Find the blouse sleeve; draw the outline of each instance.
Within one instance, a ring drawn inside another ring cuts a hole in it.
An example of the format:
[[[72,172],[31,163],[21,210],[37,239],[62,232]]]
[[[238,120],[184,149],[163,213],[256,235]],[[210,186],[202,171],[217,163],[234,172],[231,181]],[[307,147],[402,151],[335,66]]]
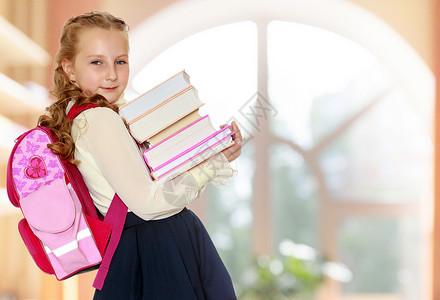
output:
[[[79,138],[83,146],[87,147],[100,172],[112,188],[120,197],[131,211],[140,217],[146,220],[154,219],[164,215],[170,215],[176,213],[196,199],[204,185],[210,182],[225,184],[225,180],[235,172],[221,153],[188,172],[184,173],[172,180],[162,184],[157,184],[153,182],[136,144],[129,134],[122,120],[118,114],[107,108],[96,108],[85,111],[74,121],[79,127]],[[79,117],[83,114],[83,123]],[[78,124],[77,119],[80,119]]]

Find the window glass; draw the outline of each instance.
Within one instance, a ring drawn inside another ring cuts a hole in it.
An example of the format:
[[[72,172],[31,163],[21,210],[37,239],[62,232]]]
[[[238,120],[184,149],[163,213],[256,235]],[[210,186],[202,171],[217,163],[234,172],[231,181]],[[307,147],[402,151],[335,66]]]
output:
[[[319,162],[325,175],[326,185],[333,200],[380,202],[384,203],[399,202],[418,202],[429,188],[430,183],[432,154],[433,146],[424,123],[416,112],[408,98],[402,91],[394,90],[360,116],[327,147],[321,152]],[[320,108],[316,104],[316,115],[320,115],[322,123],[333,116],[325,112],[325,106]]]
[[[234,178],[232,187],[221,187],[219,188],[210,186],[208,189],[207,202],[208,209],[207,222],[207,228],[221,256],[229,271],[234,283],[239,287],[244,272],[249,268],[253,258],[251,246],[253,213],[252,204],[253,190],[252,190],[255,166],[254,149],[254,144],[251,142],[244,148],[238,164],[239,174]]]
[[[268,26],[268,76],[269,96],[273,105],[279,114],[272,124],[273,132],[283,138],[289,139],[305,148],[310,148],[316,144],[336,127],[371,100],[377,93],[389,85],[388,76],[378,64],[374,56],[366,50],[348,39],[329,31],[306,25],[282,21],[271,21]],[[325,97],[325,101],[321,101],[326,113],[331,116],[323,122],[320,117],[312,114],[315,101]]]
[[[413,100],[405,90],[395,84],[395,80],[370,52],[349,40],[330,32],[309,26],[289,22],[273,21],[268,26],[268,97],[278,114],[271,120],[271,133],[276,136],[279,143],[270,147],[270,173],[274,250],[286,239],[313,247],[320,251],[332,249],[333,259],[346,264],[354,277],[347,283],[341,283],[345,294],[377,294],[399,295],[397,299],[418,299],[421,291],[420,273],[423,268],[421,254],[427,250],[422,248],[420,219],[418,215],[407,216],[408,210],[398,207],[392,212],[386,209],[387,204],[413,204],[409,210],[415,212],[425,204],[426,191],[430,191],[433,146],[426,123],[422,120]],[[331,204],[337,204],[340,210],[333,208]]]
[[[272,217],[274,221],[273,231],[275,247],[274,250],[278,250],[280,244],[284,239],[289,239],[297,243],[305,244],[317,248],[319,244],[318,218],[319,210],[319,185],[314,174],[310,168],[310,166],[298,152],[294,151],[285,144],[275,144],[270,149],[270,165],[271,169],[269,175],[271,187]]]
[[[403,297],[398,299],[419,299],[420,275],[420,246],[419,221],[413,217],[388,218],[384,217],[359,217],[355,218],[349,217],[342,222],[338,237],[338,245],[341,259],[351,270],[354,274],[352,281],[345,284],[343,289],[345,294],[398,294]]]
[[[176,73],[184,69],[190,75],[192,84],[197,88],[201,100],[206,103],[201,109],[205,114],[209,114],[215,125],[223,124],[232,118],[240,119],[240,109],[256,92],[257,56],[256,39],[256,24],[250,21],[244,21],[220,26],[196,33],[168,48],[145,66],[133,79],[133,85],[138,94],[142,94]]]

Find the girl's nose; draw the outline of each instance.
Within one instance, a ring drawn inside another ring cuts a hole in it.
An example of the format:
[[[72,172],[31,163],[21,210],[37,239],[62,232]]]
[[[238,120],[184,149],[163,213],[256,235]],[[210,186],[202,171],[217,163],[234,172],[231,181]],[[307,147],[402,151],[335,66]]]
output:
[[[109,65],[111,66],[108,66],[106,74],[106,78],[104,79],[108,80],[113,81],[117,79],[117,74],[116,69],[114,65]]]

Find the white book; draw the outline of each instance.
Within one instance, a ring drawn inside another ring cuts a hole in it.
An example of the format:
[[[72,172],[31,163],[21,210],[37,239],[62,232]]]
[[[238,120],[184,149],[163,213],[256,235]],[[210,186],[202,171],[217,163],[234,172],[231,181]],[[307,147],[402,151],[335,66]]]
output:
[[[160,84],[156,86],[147,92],[119,108],[119,114],[129,123],[140,116],[144,112],[149,110],[155,107],[164,101],[172,97],[181,91],[185,89],[190,86],[190,78],[188,74],[183,70],[168,79]]]
[[[140,143],[142,143],[152,136],[163,130],[172,124],[191,113],[200,108],[204,103],[199,99],[197,91],[192,85],[185,90],[161,103],[147,112],[144,108],[140,116],[128,123],[129,129],[132,136]]]

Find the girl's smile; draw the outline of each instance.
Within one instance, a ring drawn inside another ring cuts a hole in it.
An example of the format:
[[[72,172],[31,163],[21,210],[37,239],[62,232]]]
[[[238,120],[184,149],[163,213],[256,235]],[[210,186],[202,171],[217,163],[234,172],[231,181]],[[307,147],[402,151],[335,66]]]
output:
[[[107,87],[109,88],[105,87],[101,87],[101,89],[103,89],[107,91],[113,91],[117,89],[117,87]]]

